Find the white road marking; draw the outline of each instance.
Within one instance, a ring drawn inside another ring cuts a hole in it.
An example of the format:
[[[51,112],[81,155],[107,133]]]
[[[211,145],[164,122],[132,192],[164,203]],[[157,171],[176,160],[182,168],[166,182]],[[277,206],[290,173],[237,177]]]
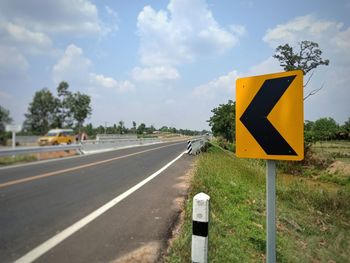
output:
[[[25,263],[32,262],[60,243],[73,234],[97,218],[120,202],[124,199],[143,186],[153,179],[165,170],[183,156],[187,152],[184,152],[164,166],[159,170],[151,175],[128,190],[110,201],[96,210],[72,225],[65,229],[63,231],[49,239],[26,254],[14,262],[17,263]]]

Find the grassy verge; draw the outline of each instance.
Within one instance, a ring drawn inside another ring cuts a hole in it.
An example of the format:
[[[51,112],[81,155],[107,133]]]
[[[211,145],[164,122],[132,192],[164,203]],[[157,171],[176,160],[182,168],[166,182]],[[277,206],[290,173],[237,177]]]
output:
[[[10,165],[19,163],[23,163],[35,161],[37,160],[37,157],[33,155],[17,155],[13,157],[12,156],[0,157],[0,166]]]
[[[185,204],[185,222],[179,236],[174,242],[165,261],[170,262],[190,262],[191,223],[192,199],[195,194],[203,191],[211,196],[211,219],[209,233],[209,262],[261,262],[265,258],[265,175],[264,168],[259,161],[238,159],[233,155],[215,147],[210,147],[208,152],[199,157],[198,166],[192,184],[189,198]],[[321,185],[316,188],[297,180],[287,183],[277,177],[277,232],[277,262],[346,262],[350,257],[350,186],[340,186],[334,191],[329,191]]]

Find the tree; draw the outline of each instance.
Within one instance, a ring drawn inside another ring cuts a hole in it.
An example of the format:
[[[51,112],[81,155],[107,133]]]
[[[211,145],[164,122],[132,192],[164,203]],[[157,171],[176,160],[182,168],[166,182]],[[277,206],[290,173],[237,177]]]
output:
[[[73,94],[72,94],[69,99],[68,103],[70,110],[70,111],[74,119],[77,123],[77,126],[80,134],[81,128],[86,118],[91,115],[91,111],[92,111],[90,104],[91,100],[89,96],[78,92]]]
[[[307,146],[311,146],[312,143],[314,143],[315,137],[313,131],[314,122],[306,120],[304,124],[304,140],[307,145]]]
[[[6,144],[6,140],[7,138],[6,134],[5,129],[6,124],[8,124],[12,123],[13,120],[12,119],[10,116],[10,112],[6,109],[0,105],[0,144]]]
[[[344,136],[342,136],[346,139],[350,139],[350,116],[346,122],[345,120],[345,122],[341,127],[341,132],[342,132]]]
[[[72,93],[68,90],[69,86],[68,82],[63,81],[61,82],[60,82],[57,88],[58,102],[55,115],[54,126],[58,128],[69,127],[71,127],[73,123],[72,117],[72,113],[70,107],[70,102],[72,95]]]
[[[131,129],[133,129],[133,133],[136,133],[136,123],[134,120],[132,123],[133,128]]]
[[[138,126],[137,130],[137,134],[143,134],[145,131],[146,125],[143,123],[142,123]]]
[[[327,59],[324,60],[321,58],[322,52],[319,48],[318,44],[314,42],[305,40],[300,42],[298,47],[299,51],[295,51],[289,44],[281,45],[276,48],[276,53],[272,56],[280,61],[280,66],[283,67],[285,71],[300,70],[306,75],[313,70],[321,65],[329,66],[329,60]],[[304,99],[304,100],[313,95],[324,87],[319,88],[311,91]],[[306,88],[313,75],[313,71],[304,86]]]
[[[88,136],[89,137],[95,137],[96,133],[94,129],[92,124],[90,123],[86,125],[85,128],[86,133]]]
[[[5,131],[5,128],[6,124],[12,123],[13,120],[12,119],[10,116],[10,114],[9,110],[6,109],[0,105],[0,131],[1,133]]]
[[[320,118],[314,122],[312,129],[313,134],[317,142],[318,141],[326,140],[330,139],[335,138],[337,132],[339,128],[338,124],[336,123],[334,119],[330,118]]]
[[[118,133],[121,134],[125,133],[126,127],[125,129],[124,122],[123,121],[119,121],[119,124],[117,128]]]
[[[235,104],[236,103],[231,100],[229,100],[227,104],[221,104],[216,108],[215,108],[211,111],[213,115],[208,121],[214,135],[215,136],[220,136],[224,137],[227,141],[233,142],[235,135]]]
[[[47,133],[49,129],[53,126],[54,122],[55,114],[58,102],[57,100],[47,88],[45,88],[35,93],[33,100],[29,105],[28,109],[28,113],[25,114],[26,119],[24,125],[27,130],[35,134],[43,134]]]

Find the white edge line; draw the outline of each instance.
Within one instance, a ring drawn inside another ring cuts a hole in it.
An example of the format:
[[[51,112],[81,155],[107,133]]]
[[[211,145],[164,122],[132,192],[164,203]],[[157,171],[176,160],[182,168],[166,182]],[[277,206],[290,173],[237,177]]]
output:
[[[25,263],[32,262],[60,243],[73,234],[88,224],[107,211],[147,183],[153,179],[165,170],[184,155],[187,152],[184,152],[164,166],[159,170],[148,177],[131,188],[125,192],[116,197],[107,203],[80,220],[62,231],[27,253],[23,256],[15,261],[15,263]]]

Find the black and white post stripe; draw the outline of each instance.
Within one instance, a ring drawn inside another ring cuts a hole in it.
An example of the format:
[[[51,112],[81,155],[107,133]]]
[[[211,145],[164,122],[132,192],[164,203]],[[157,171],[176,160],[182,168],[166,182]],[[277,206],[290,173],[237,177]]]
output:
[[[209,203],[210,197],[204,193],[200,193],[195,195],[193,199],[193,212],[192,219],[193,217],[192,239],[192,243],[191,258],[193,263],[207,263],[208,255],[208,235],[209,207]]]
[[[192,142],[191,141],[187,141],[187,152],[188,154],[192,154]]]

